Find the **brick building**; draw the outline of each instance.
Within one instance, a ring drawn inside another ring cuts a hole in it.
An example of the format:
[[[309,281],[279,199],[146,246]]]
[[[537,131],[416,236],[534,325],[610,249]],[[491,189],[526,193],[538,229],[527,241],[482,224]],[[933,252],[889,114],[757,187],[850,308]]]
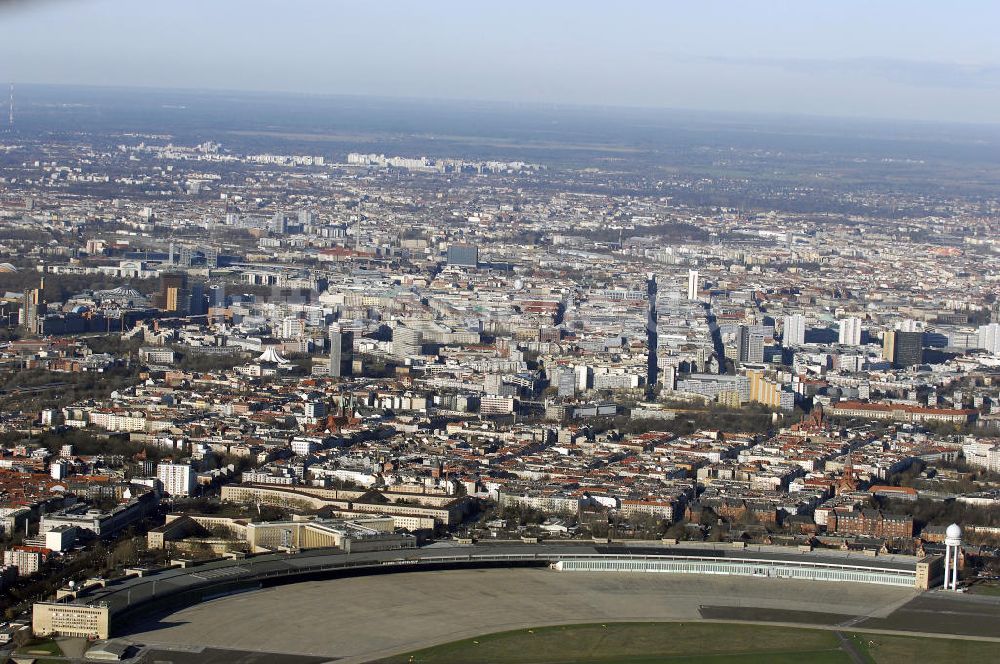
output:
[[[910,516],[888,513],[873,509],[863,509],[835,508],[829,516],[827,530],[842,534],[858,535],[872,537],[890,538],[913,537],[913,520]]]

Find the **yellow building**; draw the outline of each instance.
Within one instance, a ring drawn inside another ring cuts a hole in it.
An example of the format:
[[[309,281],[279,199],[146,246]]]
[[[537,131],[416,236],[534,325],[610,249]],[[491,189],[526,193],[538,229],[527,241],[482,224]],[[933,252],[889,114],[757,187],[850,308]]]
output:
[[[35,636],[69,636],[105,639],[109,638],[109,607],[105,605],[91,605],[54,602],[38,602],[33,605],[32,628]]]
[[[175,287],[169,287],[166,292],[166,304],[165,309],[168,311],[179,311],[179,289]]]
[[[883,336],[883,346],[882,357],[884,361],[893,362],[895,358],[895,342],[896,332],[893,330],[887,330]]]
[[[771,408],[778,409],[783,407],[782,400],[783,389],[781,384],[776,380],[767,377],[764,371],[758,370],[747,370],[746,375],[749,381],[750,395],[750,402],[758,403]]]
[[[741,407],[742,403],[740,397],[739,391],[733,390],[723,390],[718,393],[717,398],[718,403],[726,407],[737,409]]]

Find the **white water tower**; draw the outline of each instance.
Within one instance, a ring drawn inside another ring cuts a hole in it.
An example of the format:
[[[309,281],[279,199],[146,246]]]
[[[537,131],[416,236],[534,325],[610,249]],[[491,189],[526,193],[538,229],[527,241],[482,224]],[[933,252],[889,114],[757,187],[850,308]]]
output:
[[[949,589],[949,582],[951,590],[957,590],[957,582],[959,562],[962,541],[961,537],[962,533],[961,527],[954,523],[947,527],[945,540],[946,550],[944,577],[944,589]]]

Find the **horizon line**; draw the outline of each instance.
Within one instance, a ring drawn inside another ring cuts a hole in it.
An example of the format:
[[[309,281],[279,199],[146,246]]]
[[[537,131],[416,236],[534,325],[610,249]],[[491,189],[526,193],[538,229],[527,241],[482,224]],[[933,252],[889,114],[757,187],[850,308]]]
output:
[[[861,115],[825,115],[790,111],[732,110],[690,107],[590,103],[453,97],[413,96],[369,93],[235,88],[180,87],[149,85],[121,84],[65,83],[13,80],[10,85],[45,88],[84,89],[99,91],[145,91],[165,93],[187,93],[216,95],[235,94],[305,97],[319,99],[333,99],[342,98],[444,104],[451,103],[534,108],[555,110],[568,109],[583,111],[664,113],[669,114],[709,114],[730,119],[765,120],[791,119],[859,124],[869,123],[873,124],[904,123],[920,126],[954,127],[995,129],[1000,128],[1000,121],[972,121]]]

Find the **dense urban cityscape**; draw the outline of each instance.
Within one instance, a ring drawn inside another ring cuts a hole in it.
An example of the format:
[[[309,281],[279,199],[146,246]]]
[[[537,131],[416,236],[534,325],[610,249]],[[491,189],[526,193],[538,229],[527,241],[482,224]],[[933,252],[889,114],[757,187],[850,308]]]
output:
[[[715,638],[710,621],[773,623],[774,641],[804,639],[783,661],[903,662],[898,639],[967,639],[923,661],[990,661],[1000,638],[1000,155],[995,127],[713,116],[640,110],[227,93],[11,85],[0,143],[0,661],[287,662],[556,662],[497,636],[472,640],[487,631],[521,630],[563,653],[558,629],[604,630],[620,621],[612,658],[662,653],[625,645],[638,621],[670,621],[680,656]],[[327,592],[365,609],[325,626]],[[480,654],[425,650],[451,641]]]

